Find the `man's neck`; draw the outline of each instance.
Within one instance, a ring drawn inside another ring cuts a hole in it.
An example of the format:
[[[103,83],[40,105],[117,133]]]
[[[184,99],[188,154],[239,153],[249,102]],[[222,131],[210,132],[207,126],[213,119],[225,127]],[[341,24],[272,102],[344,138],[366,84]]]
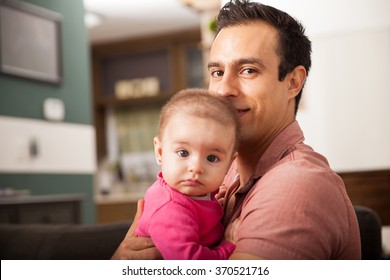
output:
[[[252,142],[244,142],[246,141],[240,143],[240,147],[238,151],[237,161],[237,165],[238,171],[240,175],[240,185],[244,185],[253,175],[255,171],[257,164],[262,156],[277,136],[290,124],[294,121],[294,119],[290,122],[280,127],[267,137],[263,137],[261,140],[254,143]]]
[[[268,146],[263,146],[256,148],[258,149],[254,149],[253,145],[247,144],[243,144],[244,147],[252,147],[252,149],[240,149],[238,153],[237,162],[237,168],[240,175],[240,184],[241,186],[245,184],[253,175],[255,171],[256,165]]]

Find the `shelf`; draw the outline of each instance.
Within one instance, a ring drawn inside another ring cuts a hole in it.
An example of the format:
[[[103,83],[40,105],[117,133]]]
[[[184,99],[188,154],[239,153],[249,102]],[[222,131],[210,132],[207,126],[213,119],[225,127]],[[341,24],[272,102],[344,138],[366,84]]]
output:
[[[101,97],[97,99],[96,104],[97,106],[102,107],[108,106],[119,107],[124,107],[128,108],[137,107],[156,106],[160,106],[164,104],[168,101],[171,96],[171,94],[165,93],[160,93],[159,95],[151,97],[133,98],[123,99],[119,99],[113,96],[111,97]]]

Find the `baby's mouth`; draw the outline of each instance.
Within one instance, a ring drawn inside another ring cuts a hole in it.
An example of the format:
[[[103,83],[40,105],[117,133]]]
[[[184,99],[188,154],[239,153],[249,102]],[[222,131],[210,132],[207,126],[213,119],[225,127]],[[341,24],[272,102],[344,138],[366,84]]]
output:
[[[201,182],[197,179],[187,179],[186,181],[185,179],[185,184],[191,186],[196,186],[201,184]]]

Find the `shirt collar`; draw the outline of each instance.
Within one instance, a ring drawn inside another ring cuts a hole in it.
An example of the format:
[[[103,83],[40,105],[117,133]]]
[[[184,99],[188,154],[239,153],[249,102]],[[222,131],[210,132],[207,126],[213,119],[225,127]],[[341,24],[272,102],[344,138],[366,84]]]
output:
[[[271,144],[266,150],[259,160],[256,166],[254,174],[245,184],[244,186],[239,187],[240,182],[236,160],[234,161],[228,174],[227,181],[234,182],[230,184],[233,190],[238,187],[237,193],[244,193],[248,192],[257,180],[261,177],[276,163],[285,156],[295,149],[295,145],[304,141],[303,133],[297,121],[295,121],[288,126],[275,138]]]

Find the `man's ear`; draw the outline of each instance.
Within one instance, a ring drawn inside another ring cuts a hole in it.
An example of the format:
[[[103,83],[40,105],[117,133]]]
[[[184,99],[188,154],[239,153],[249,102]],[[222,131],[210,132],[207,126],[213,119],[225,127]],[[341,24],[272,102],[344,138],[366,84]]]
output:
[[[299,93],[303,86],[307,75],[306,70],[303,66],[300,65],[295,68],[292,72],[288,74],[289,84],[289,97],[291,98],[295,98],[295,96]]]
[[[162,145],[160,139],[158,137],[154,137],[154,142],[153,140],[154,146],[154,150],[156,161],[157,164],[161,166],[162,164]]]

